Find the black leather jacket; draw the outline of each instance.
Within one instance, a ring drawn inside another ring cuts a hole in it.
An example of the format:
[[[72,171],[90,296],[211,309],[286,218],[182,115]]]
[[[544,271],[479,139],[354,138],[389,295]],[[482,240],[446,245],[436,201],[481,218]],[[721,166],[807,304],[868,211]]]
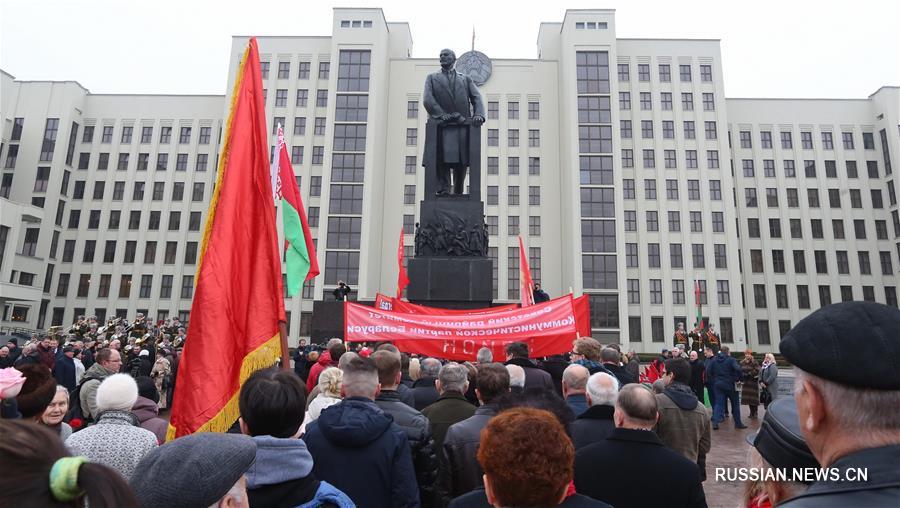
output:
[[[452,499],[482,486],[482,471],[477,459],[477,452],[480,441],[480,432],[498,412],[497,403],[490,403],[476,409],[473,416],[451,426],[448,431],[443,446],[443,461],[440,474],[438,487],[442,502],[446,504]]]
[[[435,488],[438,472],[438,460],[434,446],[433,438],[428,419],[420,412],[414,409],[402,401],[399,393],[395,390],[383,390],[375,399],[375,404],[392,417],[395,423],[406,433],[411,449],[414,468],[416,472],[421,504],[423,508],[429,508],[435,506],[436,495]]]
[[[830,467],[841,470],[842,480],[859,472],[867,471],[867,481],[823,481],[814,483],[804,493],[778,505],[778,508],[803,508],[814,507],[818,508],[845,507],[863,508],[872,507],[900,506],[900,466],[900,445],[893,445],[859,451],[845,456],[834,462]],[[850,468],[849,475],[844,473]]]

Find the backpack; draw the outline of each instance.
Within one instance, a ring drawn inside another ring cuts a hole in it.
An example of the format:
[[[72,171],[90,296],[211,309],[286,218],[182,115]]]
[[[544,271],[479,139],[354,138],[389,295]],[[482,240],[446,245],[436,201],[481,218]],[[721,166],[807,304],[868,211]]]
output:
[[[79,428],[83,428],[94,421],[92,417],[86,417],[83,411],[80,398],[81,389],[85,383],[91,380],[100,379],[93,377],[87,377],[82,379],[76,388],[70,393],[69,400],[69,409],[64,419],[65,422],[70,424],[74,420],[80,420],[83,425]]]

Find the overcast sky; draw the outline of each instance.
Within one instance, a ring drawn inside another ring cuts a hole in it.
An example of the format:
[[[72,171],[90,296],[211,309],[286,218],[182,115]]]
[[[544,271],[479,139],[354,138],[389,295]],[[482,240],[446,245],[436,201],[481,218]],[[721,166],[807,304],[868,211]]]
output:
[[[535,58],[539,22],[561,22],[566,8],[615,8],[618,38],[720,38],[722,46],[725,86],[728,97],[798,97],[865,98],[883,85],[900,85],[900,0],[815,1],[805,0],[710,1],[602,0],[527,1],[454,0],[441,3],[430,0],[344,0],[243,1],[229,0],[0,0],[0,68],[22,80],[76,80],[95,93],[224,94],[232,35],[330,35],[333,6],[381,6],[389,22],[410,22],[414,44],[413,57],[435,57],[442,47],[456,48],[458,54],[469,48],[473,24],[476,31],[476,48],[492,58]]]

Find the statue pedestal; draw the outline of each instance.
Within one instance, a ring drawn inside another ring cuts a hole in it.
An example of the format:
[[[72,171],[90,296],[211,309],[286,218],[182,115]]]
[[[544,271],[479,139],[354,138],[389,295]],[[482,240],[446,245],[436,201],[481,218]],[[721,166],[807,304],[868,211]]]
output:
[[[407,299],[414,303],[437,307],[462,309],[490,307],[492,300],[492,261],[486,257],[436,256],[409,258],[408,265],[410,284],[407,288]]]

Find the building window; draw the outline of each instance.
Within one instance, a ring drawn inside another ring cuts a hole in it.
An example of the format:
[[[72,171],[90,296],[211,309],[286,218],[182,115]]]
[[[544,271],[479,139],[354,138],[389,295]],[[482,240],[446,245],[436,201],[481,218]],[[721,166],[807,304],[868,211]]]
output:
[[[700,65],[701,77],[701,81],[706,82],[712,82],[712,65]]]
[[[419,110],[417,101],[407,101],[407,119],[414,119],[418,118],[418,110]]]
[[[529,120],[536,120],[540,119],[540,106],[539,102],[530,101],[528,104],[528,116]]]
[[[630,92],[619,92],[619,104],[620,110],[631,110],[631,103]]]
[[[519,129],[508,129],[508,147],[519,147]]]
[[[537,129],[529,129],[529,147],[540,147],[540,131]]]
[[[683,82],[691,82],[691,65],[679,65],[680,81]]]
[[[703,105],[704,111],[715,111],[715,102],[713,93],[703,93],[702,95]]]
[[[328,91],[327,89],[325,90],[317,90],[317,94],[316,105],[318,107],[327,107]]]
[[[801,143],[802,149],[807,150],[813,150],[813,142],[812,133],[807,131],[803,131],[799,134],[801,134]]]
[[[708,140],[713,140],[717,139],[717,130],[715,121],[705,121],[705,138]]]
[[[322,79],[326,80],[329,79],[330,69],[330,62],[320,62],[318,69],[318,79]],[[342,51],[342,55],[346,52]],[[362,53],[370,53],[366,51]]]
[[[508,186],[508,202],[507,204],[512,206],[519,205],[519,186]]]
[[[519,102],[509,101],[508,104],[508,119],[513,120],[519,118]]]

